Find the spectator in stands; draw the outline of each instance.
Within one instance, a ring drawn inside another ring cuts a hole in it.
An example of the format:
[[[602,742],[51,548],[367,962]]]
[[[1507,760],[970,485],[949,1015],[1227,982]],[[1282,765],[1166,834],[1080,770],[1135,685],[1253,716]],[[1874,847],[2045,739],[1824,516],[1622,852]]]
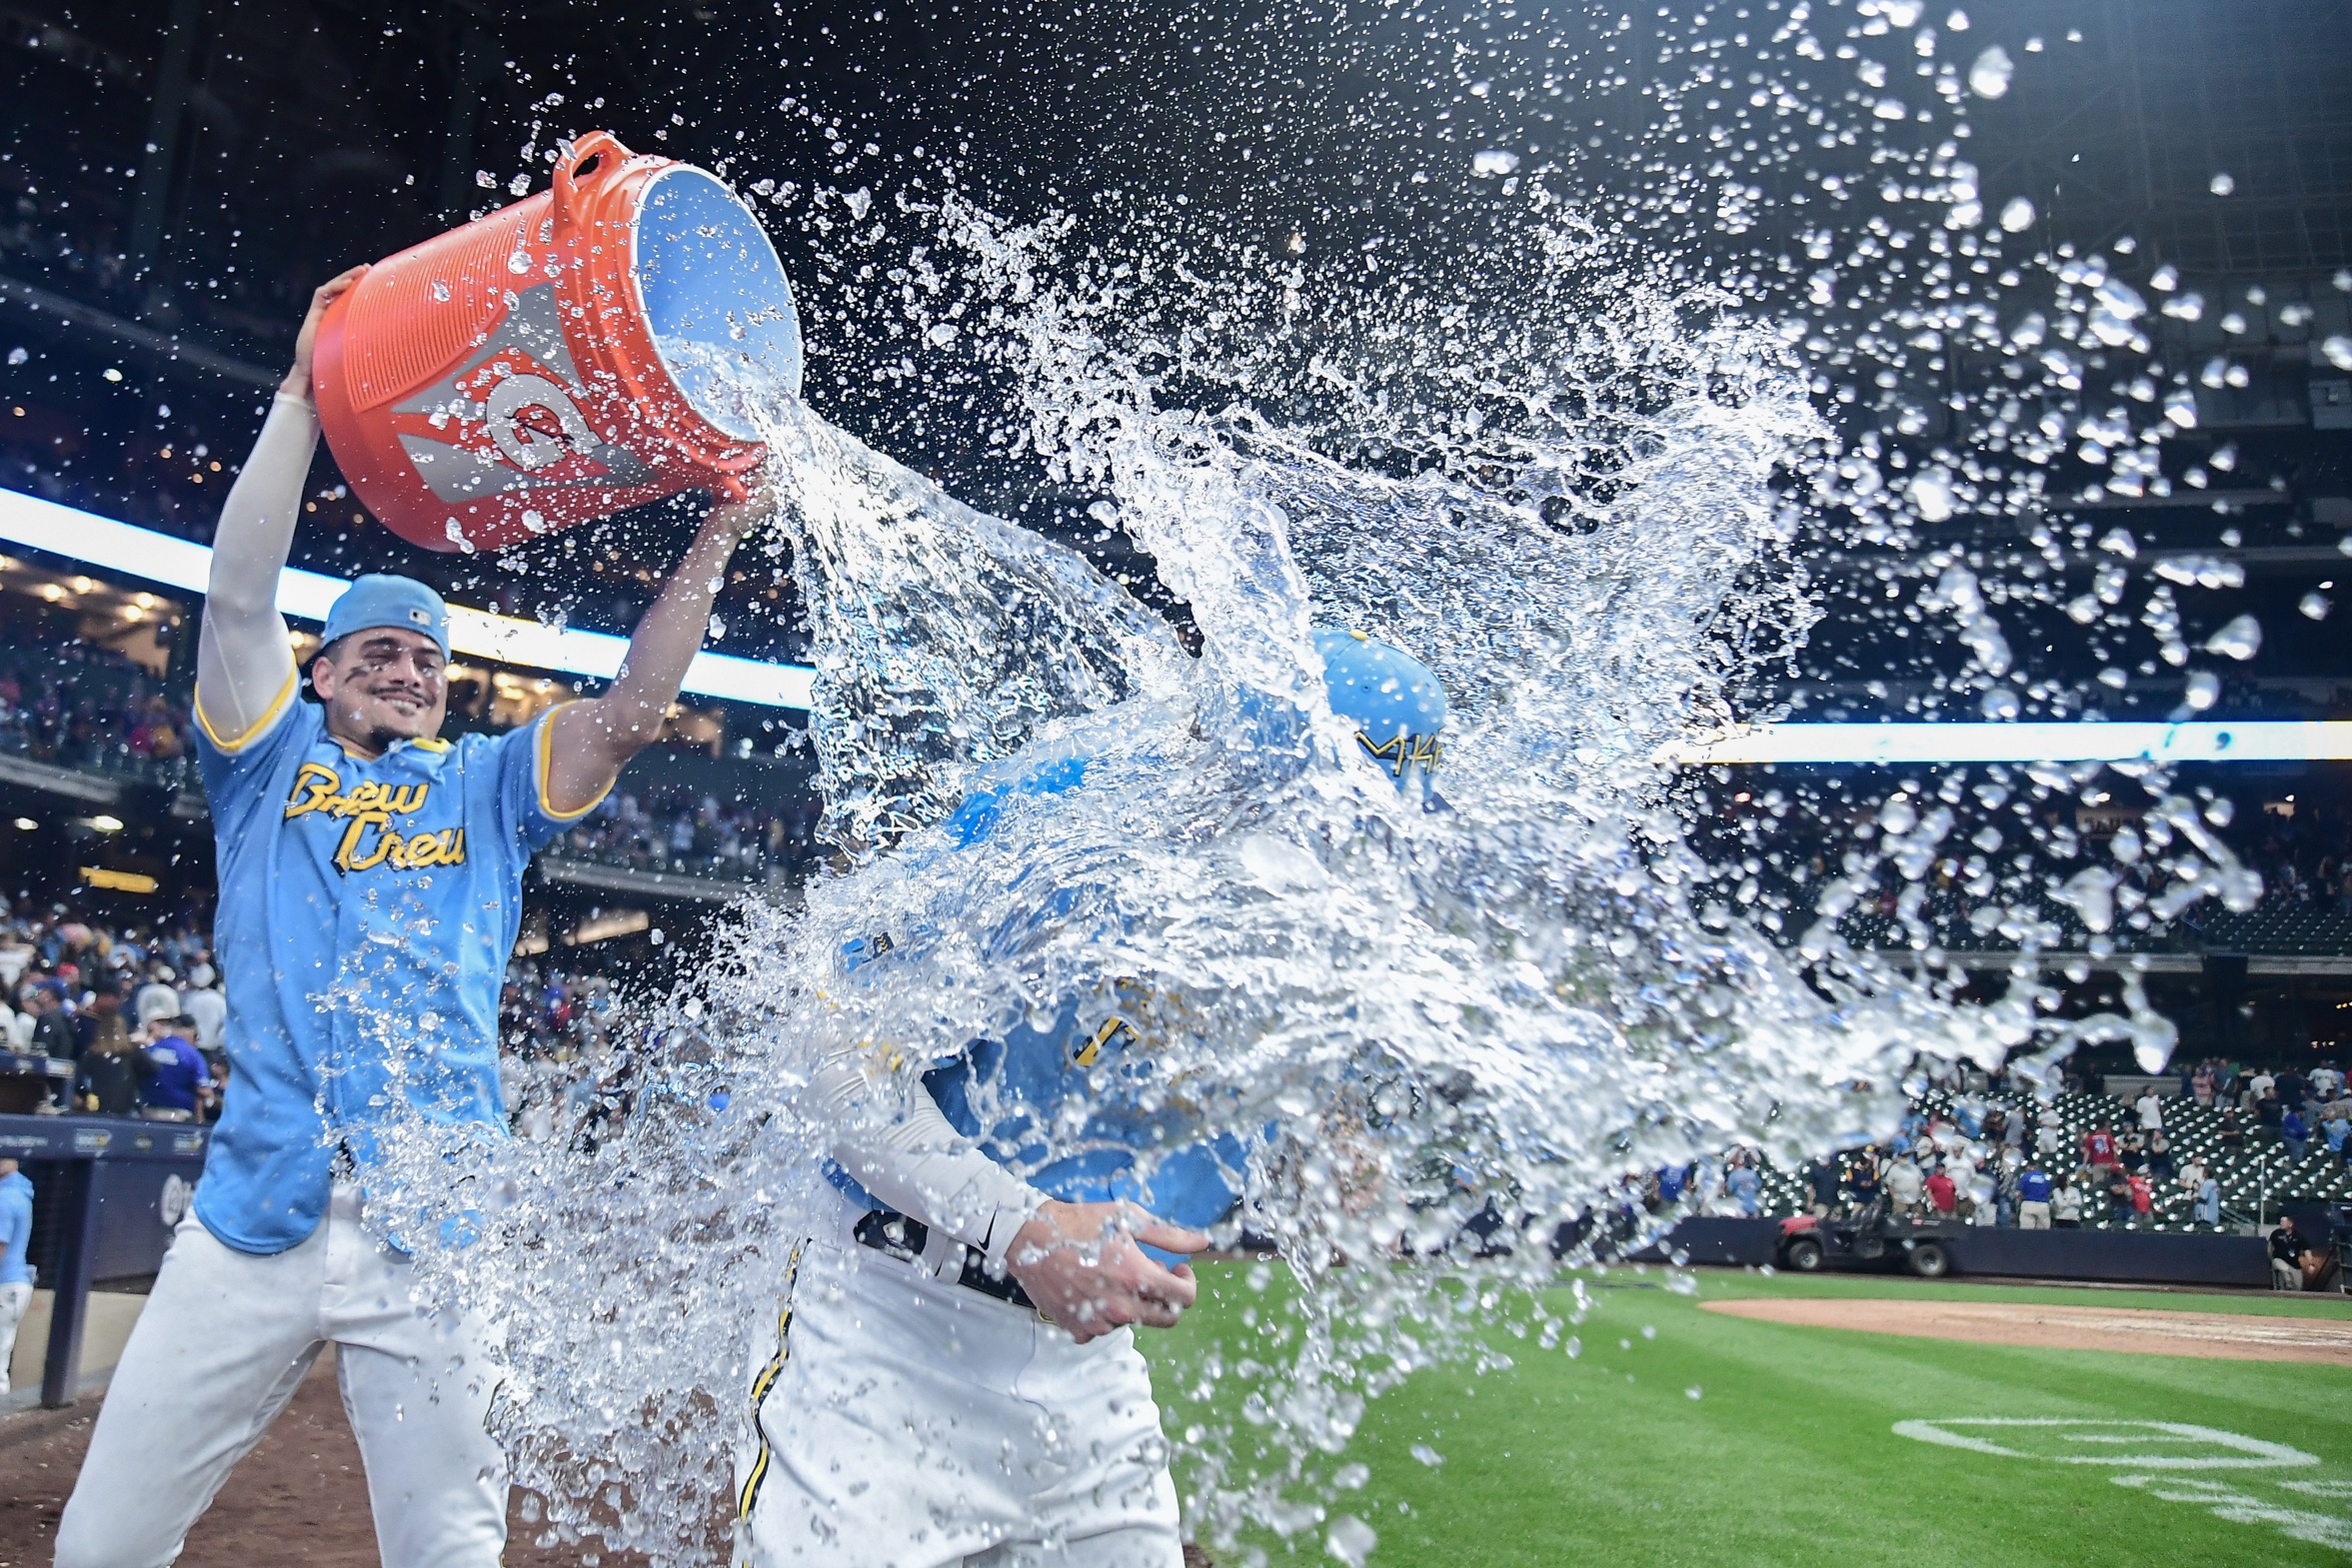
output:
[[[2331,1102],[2323,1113],[2325,1117],[2321,1124],[2321,1132],[2330,1156],[2339,1163],[2347,1162],[2348,1143],[2352,1143],[2352,1117],[2344,1100],[2338,1099]]]
[[[189,974],[187,987],[181,994],[181,1014],[191,1020],[193,1030],[192,1039],[199,1051],[209,1054],[222,1050],[227,1000],[217,985],[217,976],[210,963],[200,961]]]
[[[132,1013],[135,1027],[143,1027],[154,1021],[176,1018],[182,1010],[179,992],[172,982],[175,975],[168,965],[158,962],[150,966],[148,977],[138,988],[133,998]]]
[[[2323,1103],[2337,1099],[2342,1096],[2345,1086],[2345,1076],[2332,1059],[2322,1063],[2311,1072],[2309,1079],[2312,1097]]]
[[[1743,1215],[1754,1218],[1761,1212],[1761,1174],[1751,1162],[1746,1150],[1734,1152],[1725,1176],[1725,1187]]]
[[[2038,1112],[2034,1145],[2036,1155],[2045,1162],[2054,1161],[2063,1149],[2064,1139],[2062,1119],[2055,1106],[2045,1105]]]
[[[2217,1128],[2218,1146],[2226,1153],[2238,1153],[2244,1150],[2247,1140],[2243,1125],[2235,1108],[2225,1108],[2220,1116]]]
[[[2274,1288],[2299,1291],[2304,1287],[2304,1273],[2301,1243],[2292,1216],[2283,1216],[2269,1238],[2268,1249],[2271,1262]]]
[[[1879,1162],[1876,1147],[1867,1145],[1856,1152],[1849,1170],[1849,1180],[1856,1210],[1868,1211],[1878,1202],[1880,1194]]]
[[[1654,1177],[1656,1192],[1661,1209],[1671,1209],[1680,1204],[1688,1185],[1690,1167],[1685,1164],[1669,1164],[1658,1167]]]
[[[2018,1229],[2046,1230],[2051,1227],[2053,1181],[2037,1159],[2028,1162],[2018,1179]]]
[[[2167,1137],[2159,1132],[2152,1139],[2145,1159],[2145,1171],[2152,1183],[2161,1186],[2172,1182],[2177,1174],[2177,1166]]]
[[[2078,1228],[2081,1222],[2084,1182],[2087,1178],[2087,1172],[2077,1171],[2056,1188],[2052,1198],[2052,1223],[2055,1228]]]
[[[150,1120],[194,1122],[201,1100],[210,1094],[210,1067],[187,1036],[194,1026],[186,1017],[150,1020],[143,1032],[143,1046],[148,1065],[143,1092],[143,1114]]]
[[[1893,1161],[1886,1170],[1885,1183],[1891,1211],[1895,1217],[1909,1219],[1917,1217],[1924,1192],[1924,1178],[1919,1165],[1911,1155],[1905,1153]]]
[[[79,1048],[71,1014],[67,1009],[63,988],[54,981],[44,981],[34,985],[26,998],[26,1007],[35,1020],[30,1043],[35,1051],[52,1058],[71,1061],[78,1058]]]
[[[2309,1151],[2310,1128],[2300,1109],[2291,1107],[2284,1110],[2279,1123],[2280,1138],[2290,1160],[2300,1164]]]
[[[2133,1172],[2127,1176],[2128,1198],[2132,1221],[2144,1221],[2151,1217],[2154,1204],[2154,1188],[2148,1176],[2141,1172]]]
[[[2163,1103],[2151,1082],[2133,1104],[2138,1117],[2138,1124],[2143,1133],[2154,1133],[2163,1129]]]
[[[1958,1194],[1956,1184],[1947,1170],[1945,1163],[1939,1162],[1931,1173],[1925,1179],[1925,1190],[1933,1216],[1939,1219],[1950,1218],[1957,1212]]]
[[[2101,1121],[2097,1126],[2085,1133],[2082,1142],[2083,1163],[2095,1170],[2120,1165],[2118,1139],[2109,1123]]]
[[[2118,1155],[2117,1162],[2127,1173],[2145,1171],[2148,1155],[2145,1137],[2137,1131],[2130,1131],[2123,1134],[2118,1141]]]
[[[2107,1202],[2107,1217],[2110,1222],[2119,1223],[2128,1222],[2133,1210],[2132,1178],[2122,1167],[2112,1165],[2101,1168]]]
[[[2019,1216],[2019,1187],[2025,1160],[2018,1149],[2003,1146],[1995,1164],[1993,1213],[1991,1222],[2003,1226],[2016,1226]]]
[[[1841,1196],[1841,1182],[1834,1157],[1824,1157],[1814,1161],[1807,1171],[1807,1180],[1810,1193],[1809,1211],[1817,1218],[1827,1218],[1837,1212]]]
[[[2221,1196],[2218,1176],[2199,1165],[2197,1182],[2194,1189],[2196,1202],[2195,1214],[2197,1223],[2218,1229],[2221,1224]]]
[[[2217,1079],[2212,1063],[2207,1061],[2198,1065],[2190,1076],[2189,1089],[2191,1096],[2200,1107],[2207,1107],[2213,1103]]]
[[[136,1116],[140,1105],[144,1060],[121,1015],[121,998],[110,992],[96,996],[87,1013],[93,1024],[90,1039],[80,1055],[74,1090],[81,1109],[102,1115]]]
[[[34,1216],[34,1188],[14,1157],[0,1157],[0,1389],[5,1386],[20,1323],[34,1293],[34,1276],[26,1258]]]
[[[2290,1065],[2276,1076],[2276,1091],[2283,1110],[2301,1110],[2305,1108],[2307,1092],[2307,1079]]]

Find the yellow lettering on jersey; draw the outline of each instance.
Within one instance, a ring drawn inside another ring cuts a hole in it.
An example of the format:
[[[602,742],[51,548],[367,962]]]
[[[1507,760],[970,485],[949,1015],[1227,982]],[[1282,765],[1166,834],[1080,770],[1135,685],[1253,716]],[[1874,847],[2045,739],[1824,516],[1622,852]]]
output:
[[[393,823],[395,818],[413,815],[427,804],[433,786],[425,782],[391,785],[378,781],[361,781],[346,793],[336,770],[318,763],[305,763],[298,771],[283,814],[289,819],[314,812],[348,820],[332,861],[345,874],[387,865],[399,870],[461,864],[465,861],[464,828],[456,827],[411,833]]]
[[[1105,1047],[1123,1034],[1131,1041],[1141,1042],[1142,1035],[1131,1022],[1122,1016],[1115,1014],[1096,1030],[1093,1034],[1075,1053],[1074,1060],[1077,1065],[1091,1067],[1097,1063]]]

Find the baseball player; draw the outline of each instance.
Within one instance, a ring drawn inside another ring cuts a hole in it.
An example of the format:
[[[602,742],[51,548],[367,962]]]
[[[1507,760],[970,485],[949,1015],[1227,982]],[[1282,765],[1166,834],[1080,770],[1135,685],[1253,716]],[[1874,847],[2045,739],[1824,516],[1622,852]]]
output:
[[[32,1229],[34,1188],[15,1157],[0,1157],[0,1392],[6,1392],[18,1329],[34,1292],[34,1276],[26,1256]]]
[[[832,1150],[839,1212],[796,1252],[785,1280],[775,1351],[751,1385],[753,1427],[737,1459],[740,1557],[755,1568],[942,1568],[962,1564],[1176,1568],[1182,1556],[1170,1453],[1133,1326],[1171,1327],[1195,1298],[1195,1280],[1185,1262],[1238,1200],[1245,1149],[1230,1133],[1208,1138],[1152,1076],[1148,1038],[1122,1011],[1071,1000],[1046,1029],[1022,1025],[938,1065],[885,1129],[855,1132]],[[1356,725],[1360,747],[1402,786],[1422,787],[1437,758],[1445,704],[1435,676],[1408,656],[1356,634],[1318,636],[1333,711]],[[945,826],[961,846],[987,837],[1008,794],[1054,795],[1084,784],[1084,758],[1017,766],[1008,783],[972,793]],[[827,1062],[814,1081],[819,1112],[864,1129],[859,1107],[883,1092],[862,1056]],[[862,938],[844,950],[850,967],[874,961],[889,944]]]
[[[758,504],[715,508],[634,636],[623,671],[602,699],[566,705],[507,735],[442,741],[449,614],[429,586],[397,576],[362,577],[331,608],[305,702],[276,599],[319,429],[311,395],[312,348],[321,311],[366,271],[357,268],[316,291],[289,373],[218,527],[200,640],[196,713],[201,762],[219,846],[216,954],[226,977],[229,1085],[190,1218],[179,1227],[110,1387],[56,1541],[59,1568],[151,1568],[174,1560],[189,1529],[328,1344],[367,1473],[382,1559],[390,1568],[497,1564],[506,1538],[506,1466],[483,1424],[493,1385],[482,1323],[423,1312],[412,1300],[410,1260],[365,1223],[377,1128],[403,1096],[410,1115],[463,1132],[504,1127],[495,1031],[500,982],[519,930],[522,875],[532,852],[599,802],[626,761],[655,738],[704,633],[715,588]]]

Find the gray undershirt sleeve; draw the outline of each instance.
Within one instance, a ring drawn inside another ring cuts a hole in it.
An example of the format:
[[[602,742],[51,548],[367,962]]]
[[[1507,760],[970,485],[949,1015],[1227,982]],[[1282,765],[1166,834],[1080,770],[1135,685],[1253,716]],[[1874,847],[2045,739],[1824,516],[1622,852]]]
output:
[[[872,1195],[890,1207],[981,1251],[1000,1268],[1015,1235],[1048,1199],[957,1132],[928,1090],[917,1084],[893,1120],[860,1119],[859,1111],[897,1086],[869,1079],[861,1053],[845,1052],[830,1058],[811,1079],[813,1105],[832,1123],[856,1123],[856,1130],[833,1145],[833,1157]]]

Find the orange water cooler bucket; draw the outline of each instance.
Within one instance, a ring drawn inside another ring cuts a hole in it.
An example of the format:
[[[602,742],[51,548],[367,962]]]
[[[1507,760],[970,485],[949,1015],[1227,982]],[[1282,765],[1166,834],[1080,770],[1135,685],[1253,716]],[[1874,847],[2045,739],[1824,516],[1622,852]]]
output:
[[[437,551],[490,551],[691,489],[739,498],[765,453],[740,401],[745,376],[799,393],[803,352],[793,296],[773,247],[752,212],[710,173],[669,159],[633,154],[608,132],[585,135],[555,167],[552,188],[383,261],[328,309],[316,344],[315,385],[322,426],[340,468],[373,514],[404,539]]]

